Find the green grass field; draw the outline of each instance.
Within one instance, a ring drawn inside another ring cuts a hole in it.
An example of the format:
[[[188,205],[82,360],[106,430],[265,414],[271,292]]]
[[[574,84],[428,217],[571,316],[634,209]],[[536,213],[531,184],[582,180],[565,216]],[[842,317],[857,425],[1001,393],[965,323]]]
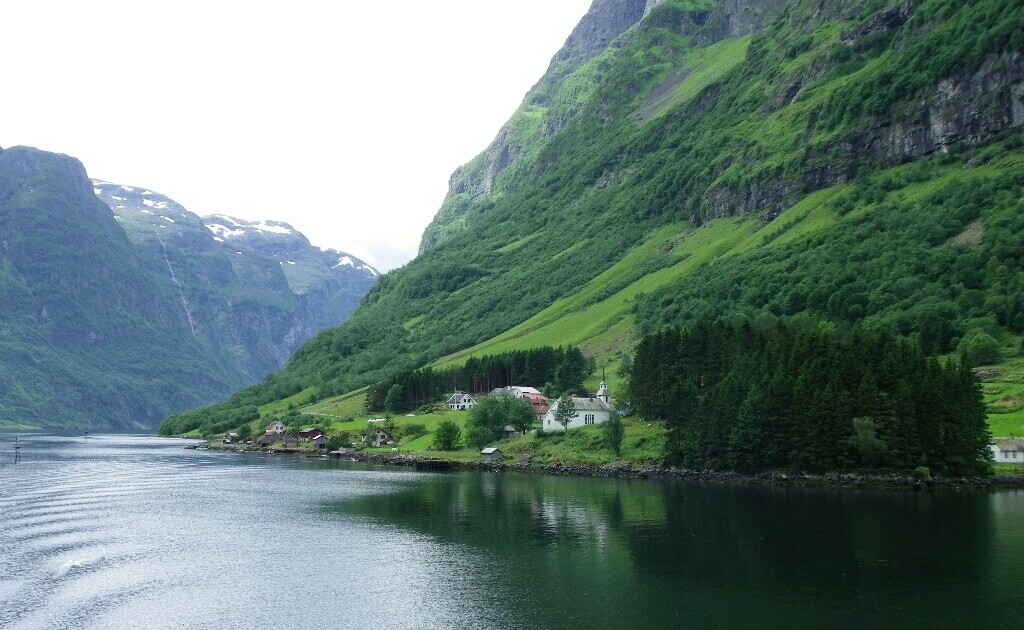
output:
[[[1024,358],[1016,358],[998,365],[981,368],[977,371],[983,382],[984,399],[988,413],[988,418],[991,434],[997,437],[1003,437],[1011,435],[1024,436]]]

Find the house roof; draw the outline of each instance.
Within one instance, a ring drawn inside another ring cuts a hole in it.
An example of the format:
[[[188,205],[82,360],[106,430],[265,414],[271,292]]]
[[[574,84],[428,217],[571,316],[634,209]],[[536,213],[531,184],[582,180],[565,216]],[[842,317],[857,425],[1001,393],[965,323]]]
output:
[[[992,438],[991,443],[1003,452],[1024,452],[1024,439],[1014,437],[1013,435],[1009,437],[1001,438]]]
[[[530,394],[541,394],[541,392],[533,387],[525,386],[511,386],[507,389],[511,390],[514,389],[518,391],[523,395]]]
[[[501,453],[500,449],[499,449],[495,447],[489,447],[481,450],[481,454],[488,454]]]
[[[595,398],[581,398],[573,397],[572,399],[576,407],[576,411],[611,411],[612,407],[601,399]],[[557,401],[551,406],[553,407],[557,407]]]
[[[448,404],[461,404],[461,403],[473,401],[471,394],[460,393],[462,392],[457,392],[451,396],[448,401]]]
[[[524,392],[523,397],[530,400],[532,402],[546,402],[547,398],[543,394],[539,392]]]
[[[279,421],[275,421],[265,426],[265,431],[274,431],[276,426],[285,426]]]

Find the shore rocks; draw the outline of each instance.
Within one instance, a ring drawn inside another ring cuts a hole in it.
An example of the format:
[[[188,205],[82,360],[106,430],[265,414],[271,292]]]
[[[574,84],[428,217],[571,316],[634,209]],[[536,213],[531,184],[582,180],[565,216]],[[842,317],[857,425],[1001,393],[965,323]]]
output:
[[[1024,474],[987,477],[959,477],[955,478],[923,477],[906,473],[873,474],[855,473],[828,473],[824,474],[769,472],[750,474],[707,469],[699,470],[649,465],[635,467],[622,461],[601,465],[565,462],[535,464],[529,461],[507,462],[454,461],[420,455],[395,453],[372,453],[365,451],[356,451],[346,455],[356,461],[380,465],[409,467],[421,471],[445,472],[450,471],[516,472],[568,476],[610,477],[629,479],[676,479],[702,482],[785,487],[874,488],[910,490],[1024,489]],[[266,452],[251,445],[206,444],[201,442],[187,447],[191,449],[202,448],[238,452]],[[322,453],[290,450],[280,451],[274,453],[321,457]]]

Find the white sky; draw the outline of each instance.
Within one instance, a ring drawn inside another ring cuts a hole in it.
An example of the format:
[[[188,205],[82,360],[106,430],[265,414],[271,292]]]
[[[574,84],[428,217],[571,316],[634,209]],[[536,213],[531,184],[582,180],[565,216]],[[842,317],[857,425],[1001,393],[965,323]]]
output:
[[[79,157],[92,177],[152,188],[199,214],[221,213],[249,219],[276,219],[290,222],[316,245],[350,251],[385,271],[405,263],[415,255],[421,234],[442,202],[451,171],[477,154],[491,141],[588,8],[591,0],[405,0],[350,2],[295,0],[273,2],[64,0],[4,2],[0,47],[4,62],[0,112],[0,146],[26,145]]]

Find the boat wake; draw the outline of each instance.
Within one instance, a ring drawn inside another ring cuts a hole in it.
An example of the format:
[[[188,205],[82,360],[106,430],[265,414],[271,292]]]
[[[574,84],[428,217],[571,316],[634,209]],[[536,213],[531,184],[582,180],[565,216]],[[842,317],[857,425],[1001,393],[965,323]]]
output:
[[[100,555],[96,557],[87,559],[76,559],[65,562],[56,570],[52,577],[53,580],[58,580],[64,577],[72,571],[101,563],[105,560],[105,555]]]

